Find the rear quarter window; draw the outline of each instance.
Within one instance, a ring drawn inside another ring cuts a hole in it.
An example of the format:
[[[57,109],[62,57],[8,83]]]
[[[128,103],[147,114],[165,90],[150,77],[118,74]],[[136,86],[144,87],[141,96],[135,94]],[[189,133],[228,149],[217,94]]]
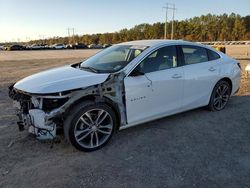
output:
[[[220,58],[220,55],[217,53],[211,50],[207,49],[207,52],[209,61],[211,61],[216,60]]]

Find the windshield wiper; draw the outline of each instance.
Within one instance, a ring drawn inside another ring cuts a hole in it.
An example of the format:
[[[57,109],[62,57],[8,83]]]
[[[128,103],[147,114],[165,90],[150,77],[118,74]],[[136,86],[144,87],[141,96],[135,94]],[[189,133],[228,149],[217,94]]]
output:
[[[89,67],[87,67],[84,66],[80,67],[80,69],[84,69],[89,70],[92,72],[99,73],[99,70],[92,67],[87,66]]]

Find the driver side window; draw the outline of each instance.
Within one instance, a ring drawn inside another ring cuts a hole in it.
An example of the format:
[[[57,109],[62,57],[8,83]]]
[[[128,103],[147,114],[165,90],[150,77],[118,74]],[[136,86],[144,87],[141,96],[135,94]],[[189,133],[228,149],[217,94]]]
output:
[[[172,68],[177,67],[177,57],[176,46],[166,46],[168,47],[164,47],[157,50],[152,53],[147,57],[138,65],[137,69],[142,73],[146,73],[158,71]]]

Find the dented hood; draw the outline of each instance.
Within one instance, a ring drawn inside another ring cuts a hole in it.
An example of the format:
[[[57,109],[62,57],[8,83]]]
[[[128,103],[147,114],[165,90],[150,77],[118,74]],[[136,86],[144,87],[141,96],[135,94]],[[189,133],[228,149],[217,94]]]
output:
[[[75,68],[71,66],[65,66],[57,68],[56,68],[41,72],[27,77],[17,82],[14,86],[14,88],[30,93],[40,94],[53,93],[65,91],[75,89],[87,87],[89,86],[98,84],[103,82],[108,78],[109,74],[99,74],[86,71]]]

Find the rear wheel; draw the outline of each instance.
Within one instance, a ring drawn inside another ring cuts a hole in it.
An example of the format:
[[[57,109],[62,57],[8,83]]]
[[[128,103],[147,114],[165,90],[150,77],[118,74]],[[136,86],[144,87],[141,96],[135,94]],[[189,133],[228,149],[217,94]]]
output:
[[[219,81],[214,88],[211,96],[210,101],[208,106],[209,110],[214,111],[219,111],[225,108],[225,107],[228,102],[231,94],[231,87],[228,82],[227,82],[223,80],[221,81]]]
[[[96,103],[88,101],[89,102],[84,102],[74,107],[70,115],[66,119],[64,126],[64,133],[66,137],[71,143],[74,146],[78,149],[82,151],[93,151],[98,149],[106,145],[112,136],[115,129],[116,121],[116,117],[114,112],[109,106],[104,103]]]

